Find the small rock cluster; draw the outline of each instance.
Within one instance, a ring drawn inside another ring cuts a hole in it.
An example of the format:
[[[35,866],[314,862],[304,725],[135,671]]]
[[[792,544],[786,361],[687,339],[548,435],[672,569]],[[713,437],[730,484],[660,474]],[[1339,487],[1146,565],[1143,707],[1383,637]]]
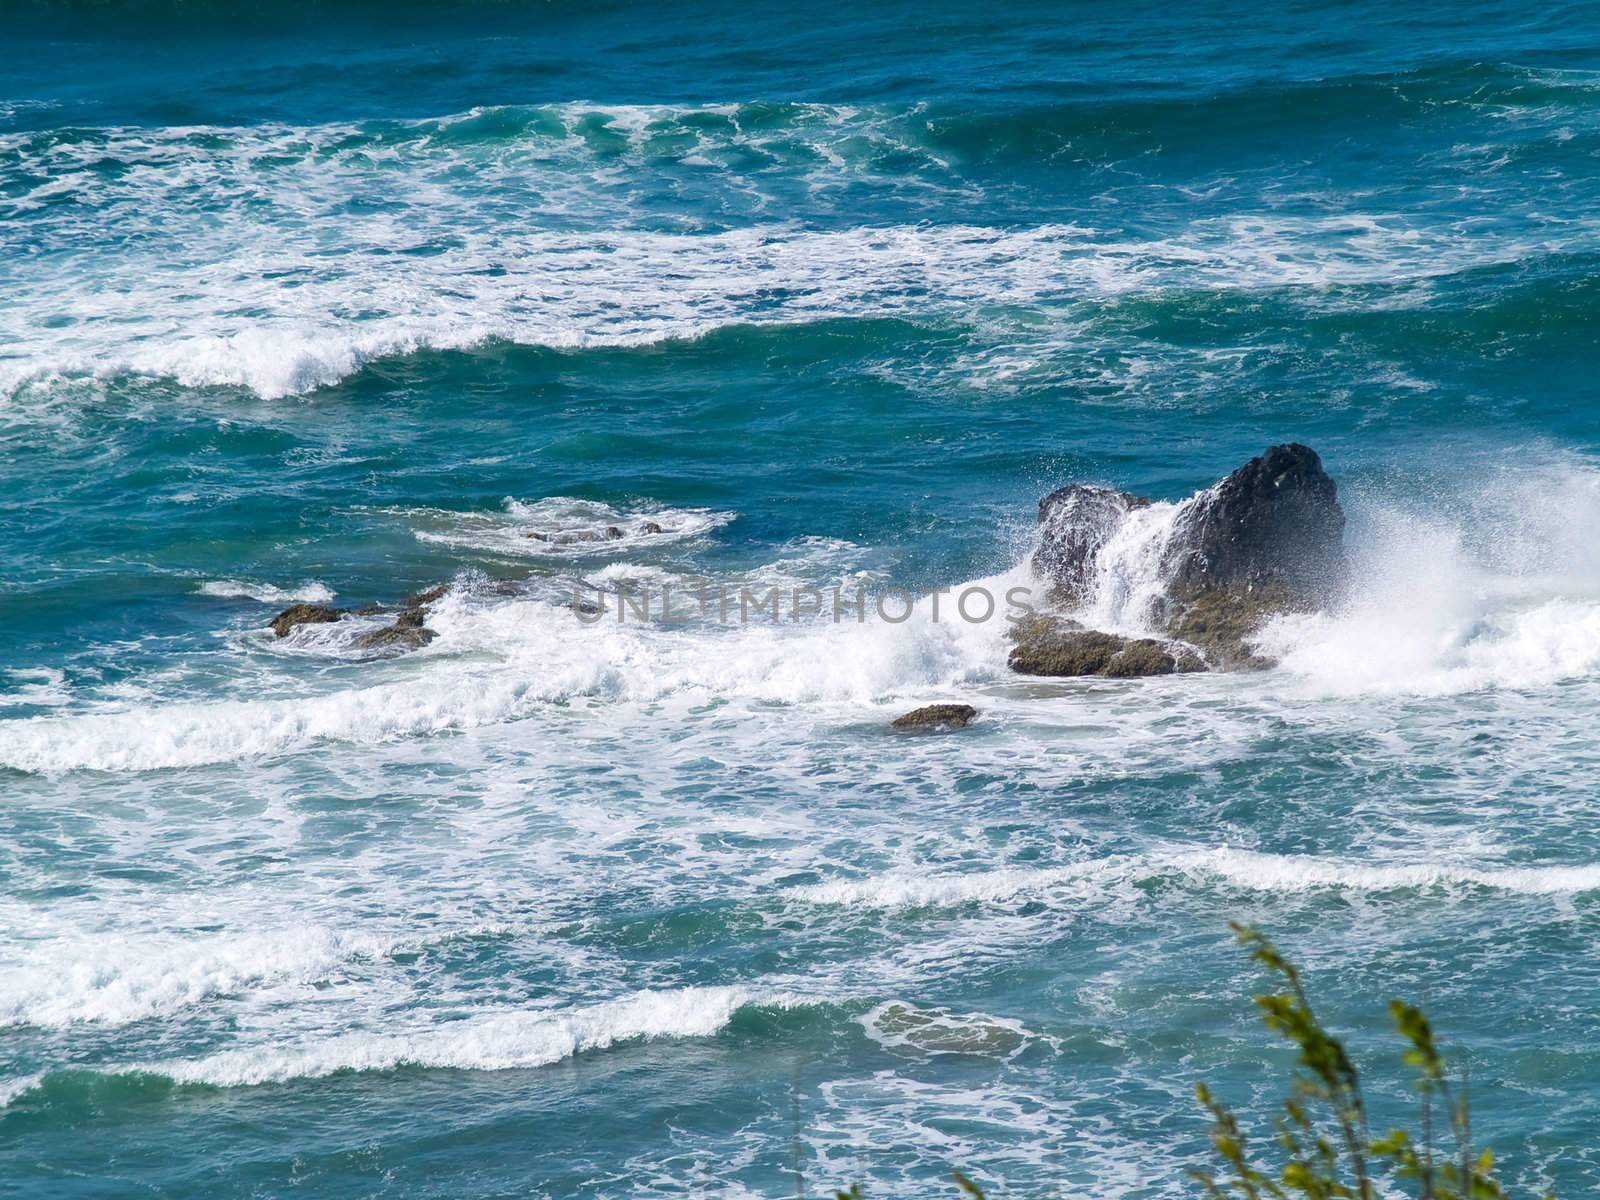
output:
[[[359,608],[342,608],[317,604],[296,604],[277,614],[268,626],[277,638],[284,638],[301,625],[333,623],[351,616],[369,616],[392,612],[396,614],[393,623],[357,636],[353,644],[357,649],[370,650],[387,655],[415,650],[430,643],[438,634],[426,625],[427,609],[447,593],[448,585],[438,585],[408,597],[397,609],[376,605]]]

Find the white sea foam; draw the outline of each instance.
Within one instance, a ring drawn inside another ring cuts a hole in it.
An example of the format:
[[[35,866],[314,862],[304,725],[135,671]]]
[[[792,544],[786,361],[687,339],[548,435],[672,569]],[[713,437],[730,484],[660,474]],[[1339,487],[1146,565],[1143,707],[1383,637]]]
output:
[[[1004,596],[1010,587],[1032,581],[1026,567],[979,582],[997,598],[995,618],[975,623],[959,619],[948,594],[935,621],[930,600],[923,599],[904,621],[897,603],[886,604],[890,620],[883,620],[869,603],[859,624],[852,608],[837,625],[827,613],[809,625],[752,616],[748,624],[699,631],[642,623],[614,611],[588,625],[567,608],[536,600],[515,600],[483,607],[449,596],[430,612],[429,623],[440,635],[427,652],[393,664],[400,678],[364,687],[294,698],[145,704],[125,711],[9,722],[0,753],[0,766],[45,774],[72,770],[135,771],[200,765],[297,750],[320,741],[376,742],[411,736],[462,730],[524,718],[548,702],[586,697],[615,702],[648,702],[676,692],[760,703],[830,701],[869,703],[898,695],[1000,678],[1005,672]]]
[[[79,1022],[119,1025],[167,1013],[266,983],[306,983],[320,980],[354,959],[382,957],[417,942],[400,938],[338,931],[314,926],[278,931],[186,937],[120,934],[113,938],[55,940],[34,948],[0,970],[0,1025],[62,1026]]]
[[[620,140],[634,153],[667,123],[673,135],[710,139],[700,157],[746,144],[736,108],[696,110],[726,126],[682,125],[683,110],[569,107],[538,113],[481,112],[397,126],[385,141],[349,125],[236,129],[103,129],[67,139],[0,133],[0,170],[49,181],[5,202],[36,242],[64,253],[35,255],[7,286],[11,303],[0,318],[9,358],[0,373],[0,397],[30,382],[146,373],[193,386],[231,385],[276,398],[335,383],[375,359],[430,349],[467,349],[495,339],[556,348],[634,346],[695,337],[733,325],[880,317],[972,321],[975,314],[1053,307],[1154,289],[1301,289],[1311,304],[1361,303],[1328,295],[1328,285],[1378,283],[1394,286],[1548,249],[1381,212],[1310,218],[1265,212],[1205,218],[1163,237],[1134,240],[1067,223],[1018,228],[924,223],[822,230],[772,222],[773,197],[755,197],[744,228],[670,234],[633,218],[624,199],[614,227],[598,232],[530,225],[531,211],[593,211],[596,190],[611,187],[593,147]],[[798,118],[825,136],[801,139],[806,167],[839,184],[870,168],[872,154],[816,158],[812,143],[837,150],[867,137],[923,156],[943,192],[964,187],[935,156],[903,146],[888,124],[852,110],[811,106]],[[1000,355],[1024,363],[1046,354],[1059,326],[1040,332],[1036,321],[1002,338],[1025,349]],[[496,155],[451,136],[452,128],[509,121]],[[87,259],[73,250],[112,227],[123,240],[115,252]],[[49,205],[45,189],[72,189],[74,206]],[[353,213],[349,198],[372,194],[387,202]],[[901,189],[929,185],[913,171],[896,180]],[[90,170],[91,165],[121,160],[127,171]],[[1573,230],[1567,249],[1593,234]]]
[[[71,703],[72,695],[65,672],[58,668],[26,668],[6,670],[5,675],[14,682],[4,691],[0,691],[0,709],[23,706],[58,707]]]
[[[1154,503],[1127,513],[1096,553],[1091,593],[1085,606],[1084,621],[1094,628],[1142,633],[1150,632],[1156,603],[1167,593],[1162,563],[1176,525],[1185,511],[1200,500],[1205,493],[1178,503]]]
[[[227,1051],[202,1058],[155,1061],[102,1069],[109,1073],[152,1073],[183,1083],[231,1087],[322,1077],[341,1071],[386,1071],[405,1066],[484,1071],[539,1067],[579,1054],[630,1042],[713,1036],[725,1028],[740,1009],[752,1006],[784,1009],[820,1002],[795,993],[744,987],[690,987],[670,990],[644,990],[621,998],[588,1005],[538,1010],[480,1011],[459,1020],[440,1020],[403,1032],[356,1032],[298,1045],[274,1045]]]
[[[199,594],[221,598],[237,598],[253,600],[265,604],[285,604],[295,602],[331,604],[336,594],[325,585],[312,580],[293,587],[283,587],[257,582],[226,579],[205,581],[197,590]]]
[[[1350,603],[1336,612],[1280,618],[1262,633],[1260,645],[1312,691],[1335,694],[1452,694],[1484,688],[1535,688],[1600,672],[1600,551],[1587,533],[1600,518],[1600,474],[1585,465],[1559,461],[1525,469],[1488,466],[1449,487],[1435,487],[1423,501],[1355,496],[1350,538],[1355,586]]]
[[[1207,886],[1225,885],[1245,890],[1284,894],[1326,890],[1364,892],[1457,890],[1479,888],[1525,895],[1569,895],[1600,890],[1600,863],[1575,866],[1482,866],[1448,863],[1364,863],[1332,858],[1271,854],[1228,848],[1180,849],[1094,859],[1054,868],[1007,868],[959,873],[910,871],[860,879],[843,879],[793,888],[786,895],[806,903],[889,909],[1004,902],[1031,895],[1102,896],[1137,883],[1171,879]]]
[[[858,1020],[871,1038],[887,1049],[908,1055],[953,1054],[981,1055],[1004,1060],[1012,1059],[1033,1041],[1051,1043],[1053,1039],[1037,1037],[1021,1021],[972,1012],[957,1012],[942,1008],[924,1007],[896,1000],[880,1003]]]
[[[440,509],[386,509],[414,526],[417,539],[458,548],[518,557],[551,558],[613,555],[635,549],[669,545],[699,537],[734,520],[737,514],[703,509],[647,506],[626,509],[601,502],[558,496],[527,502],[507,496],[499,513],[463,512]],[[622,536],[607,535],[612,529]]]

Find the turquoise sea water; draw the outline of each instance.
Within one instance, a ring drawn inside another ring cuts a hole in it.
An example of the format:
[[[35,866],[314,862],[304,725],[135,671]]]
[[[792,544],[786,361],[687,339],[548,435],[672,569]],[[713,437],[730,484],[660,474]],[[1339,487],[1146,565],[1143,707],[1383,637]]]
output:
[[[0,1167],[7,1194],[46,1197],[793,1196],[862,1180],[873,1196],[942,1195],[953,1164],[1005,1196],[1181,1197],[1207,1146],[1191,1088],[1202,1077],[1257,1118],[1270,1113],[1285,1061],[1256,1029],[1229,919],[1260,921],[1308,966],[1328,1018],[1391,1080],[1383,1001],[1417,997],[1472,1065],[1478,1125],[1514,1181],[1576,1197],[1600,1191],[1600,547],[1600,15],[1590,6],[892,6],[834,14],[742,6],[145,5],[14,5],[0,32]],[[1067,480],[1102,481],[1175,501],[1280,440],[1312,444],[1342,487],[1359,581],[1348,609],[1269,630],[1281,667],[1263,675],[1043,682],[1009,675],[1000,628],[944,622],[583,623],[569,607],[573,582],[886,588],[1025,582],[1036,499]],[[265,623],[296,596],[358,606],[447,580],[425,650],[374,661],[328,626],[275,640]],[[946,738],[890,735],[892,716],[934,699],[977,704],[980,723]],[[623,539],[556,546],[524,534],[612,526]]]

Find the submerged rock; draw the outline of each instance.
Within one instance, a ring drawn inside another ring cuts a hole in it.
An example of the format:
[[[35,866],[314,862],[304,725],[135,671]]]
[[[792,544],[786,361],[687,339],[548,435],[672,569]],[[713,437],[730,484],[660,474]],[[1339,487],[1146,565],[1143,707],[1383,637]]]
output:
[[[294,628],[306,624],[332,623],[339,620],[347,614],[349,610],[325,605],[301,603],[291,606],[275,616],[269,626],[277,638],[286,638]]]
[[[420,648],[430,643],[437,636],[436,632],[422,624],[420,619],[410,621],[404,613],[394,624],[366,633],[356,640],[355,645],[361,649],[393,651],[401,653]]]
[[[892,728],[901,729],[929,730],[944,728],[961,728],[970,724],[978,716],[978,710],[970,705],[945,703],[925,706],[906,713],[892,722]]]
[[[1193,651],[1152,638],[1133,638],[1084,628],[1075,621],[1045,613],[1021,621],[1012,629],[1013,647],[1007,661],[1012,670],[1022,674],[1057,677],[1101,676],[1111,678],[1130,678],[1206,670],[1205,664]]]
[[[439,584],[413,594],[406,599],[403,605],[406,610],[425,608],[435,603],[449,592],[449,584]]]
[[[392,624],[357,636],[352,643],[356,648],[401,652],[419,648],[431,642],[438,634],[425,625],[428,607],[447,594],[450,585],[442,584],[415,593],[407,598]],[[286,609],[275,617],[270,626],[276,636],[282,639],[300,625],[337,622],[348,616],[373,616],[395,611],[391,606],[373,605],[352,609],[310,604],[299,604]]]
[[[622,529],[614,525],[606,527],[603,531],[587,530],[575,530],[550,532],[530,531],[524,534],[525,538],[544,542],[554,545],[565,545],[617,540],[623,539],[626,535]]]
[[[357,648],[390,651],[402,653],[425,646],[437,637],[437,632],[425,626],[427,606],[437,601],[448,591],[448,585],[439,585],[415,594],[406,601],[407,606],[400,613],[392,625],[368,632],[355,640]]]

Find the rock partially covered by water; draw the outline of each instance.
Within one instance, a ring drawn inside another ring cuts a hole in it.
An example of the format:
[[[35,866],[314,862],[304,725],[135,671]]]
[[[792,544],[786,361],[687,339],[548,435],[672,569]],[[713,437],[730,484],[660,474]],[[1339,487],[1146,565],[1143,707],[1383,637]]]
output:
[[[1119,622],[1145,626],[1197,649],[1211,668],[1258,669],[1272,664],[1251,650],[1251,638],[1269,618],[1284,612],[1316,609],[1336,598],[1345,584],[1344,517],[1335,486],[1315,452],[1301,444],[1273,446],[1210,488],[1136,527],[1128,524],[1132,513],[1152,504],[1144,498],[1098,486],[1072,485],[1047,495],[1040,505],[1041,535],[1034,569],[1051,583],[1050,600],[1070,609],[1094,606],[1117,613]],[[1124,637],[1065,627],[1058,616],[1022,624],[1015,632],[1014,669],[1032,674],[1160,673],[1159,640],[1127,652]]]
[[[1275,665],[1274,661],[1255,652],[1250,645],[1252,637],[1272,618],[1300,607],[1296,600],[1278,587],[1267,586],[1252,589],[1244,587],[1200,591],[1171,606],[1165,627],[1170,636],[1197,648],[1212,667],[1224,670],[1265,670]]]
[[[1039,614],[1018,622],[1012,631],[1013,647],[1007,661],[1012,670],[1023,674],[1059,677],[1096,676],[1111,678],[1131,678],[1206,670],[1204,662],[1193,651],[1152,638],[1131,638],[1085,628],[1077,622],[1052,614]]]
[[[961,728],[970,724],[978,716],[978,710],[970,705],[944,703],[925,706],[906,713],[892,722],[892,728],[903,730],[927,730]]]
[[[1303,606],[1320,604],[1343,583],[1345,572],[1343,537],[1345,519],[1335,485],[1315,452],[1302,444],[1275,445],[1184,505],[1175,522],[1162,564],[1170,593],[1179,598],[1216,590],[1276,592],[1287,603]]]
[[[356,648],[401,653],[420,648],[428,644],[437,636],[436,632],[425,625],[426,613],[420,606],[404,610],[392,625],[369,632],[356,639]]]
[[[437,585],[411,595],[405,600],[392,624],[360,634],[350,644],[359,649],[390,653],[402,653],[425,646],[438,635],[426,625],[427,609],[446,594],[449,585]],[[301,625],[339,622],[348,616],[371,616],[396,611],[392,606],[374,605],[359,609],[341,608],[312,604],[296,604],[278,614],[269,625],[276,637],[284,638]]]
[[[351,610],[316,604],[301,603],[293,605],[276,615],[270,623],[270,627],[277,638],[287,637],[294,628],[306,624],[332,623],[339,620]]]
[[[566,545],[620,540],[627,536],[621,528],[613,525],[606,527],[603,531],[587,530],[543,532],[531,531],[524,534],[525,538],[548,543],[554,545]]]
[[[1098,552],[1131,510],[1149,506],[1149,499],[1098,485],[1075,484],[1060,488],[1043,498],[1039,504],[1040,544],[1033,561],[1036,573],[1052,581],[1054,598],[1069,605],[1086,601],[1093,590]]]

